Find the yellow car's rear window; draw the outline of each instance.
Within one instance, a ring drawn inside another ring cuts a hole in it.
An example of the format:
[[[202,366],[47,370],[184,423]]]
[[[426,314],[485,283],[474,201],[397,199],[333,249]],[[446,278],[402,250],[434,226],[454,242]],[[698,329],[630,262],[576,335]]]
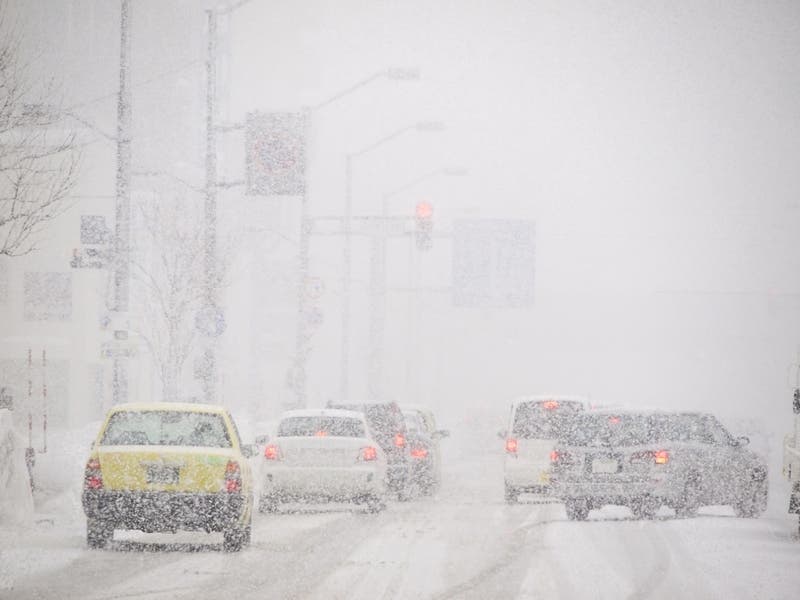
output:
[[[111,416],[101,441],[101,445],[155,445],[209,447],[231,447],[231,441],[223,418],[219,414],[195,412],[153,410],[155,411],[123,411],[115,413]]]

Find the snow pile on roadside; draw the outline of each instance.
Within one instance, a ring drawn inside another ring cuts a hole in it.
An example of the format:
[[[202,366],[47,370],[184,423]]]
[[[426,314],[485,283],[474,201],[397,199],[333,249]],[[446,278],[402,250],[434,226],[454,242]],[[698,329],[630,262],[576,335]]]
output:
[[[33,521],[34,508],[25,458],[25,449],[24,440],[14,431],[12,415],[8,409],[0,409],[0,525],[29,526]]]
[[[98,421],[76,429],[49,432],[47,453],[37,453],[34,471],[34,482],[36,489],[37,512],[71,520],[82,517],[81,496],[85,465],[92,445],[100,426]]]

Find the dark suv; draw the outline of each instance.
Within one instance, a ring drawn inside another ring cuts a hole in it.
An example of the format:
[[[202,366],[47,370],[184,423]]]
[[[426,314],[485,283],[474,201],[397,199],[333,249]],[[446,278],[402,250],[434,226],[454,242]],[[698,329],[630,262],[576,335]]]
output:
[[[387,487],[396,494],[401,501],[410,498],[410,478],[411,460],[406,425],[402,411],[395,402],[353,404],[339,404],[329,401],[328,408],[358,411],[364,413],[374,439],[381,447],[387,456]]]

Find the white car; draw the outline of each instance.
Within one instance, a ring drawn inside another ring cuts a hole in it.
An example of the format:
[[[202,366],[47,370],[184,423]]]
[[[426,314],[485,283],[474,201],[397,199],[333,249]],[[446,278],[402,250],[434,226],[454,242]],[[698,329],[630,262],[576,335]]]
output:
[[[515,399],[511,406],[507,430],[499,431],[499,436],[505,440],[505,460],[504,465],[505,499],[508,504],[518,503],[520,493],[550,494],[551,453],[555,447],[561,432],[573,417],[587,407],[587,402],[582,398],[571,396],[528,396]]]
[[[300,502],[353,502],[365,505],[368,511],[377,512],[385,508],[387,460],[380,446],[372,437],[364,416],[361,412],[333,409],[304,409],[283,412],[279,420],[276,437],[264,446],[264,462],[262,487],[259,499],[259,512],[275,512],[281,503]]]

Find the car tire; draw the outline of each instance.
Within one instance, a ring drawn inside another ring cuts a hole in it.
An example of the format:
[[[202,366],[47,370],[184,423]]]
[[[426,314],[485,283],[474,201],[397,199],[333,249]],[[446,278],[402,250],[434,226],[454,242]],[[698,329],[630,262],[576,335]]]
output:
[[[263,495],[259,497],[258,508],[259,513],[274,513],[278,511],[279,502],[277,497],[268,495]]]
[[[585,521],[588,517],[590,510],[589,504],[586,500],[576,499],[570,499],[565,502],[565,508],[568,519],[572,521]]]
[[[640,498],[631,503],[630,508],[632,511],[635,518],[641,520],[652,520],[654,517],[659,507],[657,502],[653,498],[645,497],[644,498]]]
[[[87,521],[87,544],[89,548],[97,549],[101,549],[106,547],[113,537],[114,525],[100,519],[90,518]]]
[[[369,495],[364,501],[366,508],[367,513],[375,514],[383,511],[386,507],[385,501],[381,497],[374,495]]]
[[[251,539],[251,520],[248,520],[247,525],[237,525],[223,530],[223,552],[237,552],[250,543]]]
[[[766,480],[754,482],[745,492],[742,498],[733,505],[735,516],[742,518],[758,518],[765,512],[767,504],[768,494],[768,488]]]
[[[519,503],[519,490],[505,482],[505,493],[504,495],[506,504],[510,504],[511,505]]]
[[[684,489],[681,495],[680,504],[675,507],[676,515],[681,518],[688,518],[696,516],[700,505],[699,483],[695,477],[690,477],[685,484]]]

